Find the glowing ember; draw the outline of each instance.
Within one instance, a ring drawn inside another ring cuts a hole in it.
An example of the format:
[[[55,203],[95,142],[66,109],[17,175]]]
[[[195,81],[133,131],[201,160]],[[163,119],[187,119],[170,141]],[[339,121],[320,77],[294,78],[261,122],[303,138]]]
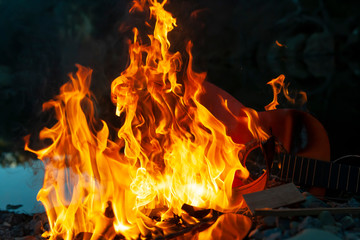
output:
[[[244,149],[244,145],[233,141],[227,134],[227,127],[211,113],[200,101],[200,96],[205,93],[203,83],[207,74],[194,72],[192,68],[191,41],[186,45],[189,58],[184,77],[178,80],[178,72],[183,68],[180,52],[169,53],[170,43],[166,35],[176,26],[176,20],[163,7],[167,0],[160,3],[155,0],[135,1],[130,11],[143,11],[149,7],[151,17],[156,20],[153,35],[149,35],[151,45],[141,45],[138,36],[138,30],[134,28],[134,38],[129,47],[130,65],[111,84],[111,100],[116,106],[116,114],[123,123],[114,142],[109,139],[109,129],[106,123],[94,118],[93,96],[89,89],[92,70],[78,65],[78,72],[70,77],[70,81],[62,86],[59,95],[42,106],[44,110],[54,109],[56,115],[57,123],[50,128],[44,128],[40,133],[40,140],[51,139],[51,144],[42,150],[33,150],[28,147],[29,140],[27,136],[25,149],[35,153],[44,162],[45,168],[44,184],[37,197],[44,205],[50,224],[50,231],[45,233],[44,237],[71,239],[81,233],[91,233],[93,238],[101,237],[111,239],[120,234],[130,239],[145,236],[171,232],[171,222],[165,221],[175,214],[190,222],[197,223],[196,219],[186,215],[181,206],[187,204],[196,207],[226,211],[231,211],[238,208],[243,204],[239,201],[234,205],[232,185],[235,173],[244,182],[250,175],[239,159],[239,152]],[[245,124],[256,138],[264,139],[268,136],[258,128],[256,111],[244,108],[245,119],[234,115],[236,120]],[[223,107],[227,108],[226,100]]]
[[[282,47],[286,47],[286,45],[282,44],[277,40],[275,42],[277,46]]]

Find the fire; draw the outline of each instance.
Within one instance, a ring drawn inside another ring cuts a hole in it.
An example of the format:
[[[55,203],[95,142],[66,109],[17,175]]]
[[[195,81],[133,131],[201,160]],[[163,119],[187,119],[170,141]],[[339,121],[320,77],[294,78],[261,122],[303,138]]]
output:
[[[267,84],[271,86],[273,91],[273,97],[274,95],[273,101],[266,106],[265,105],[265,110],[267,111],[276,109],[277,105],[279,105],[278,100],[278,94],[282,93],[281,92],[282,89],[283,91],[285,96],[288,96],[288,93],[287,86],[284,85],[285,76],[282,74],[277,77],[278,78],[273,79],[267,83]],[[291,99],[290,100],[291,102]]]
[[[297,102],[301,105],[303,105],[307,100],[307,96],[305,92],[301,91],[298,92],[296,98],[290,96],[288,88],[289,84],[284,84],[285,76],[282,74],[277,77],[277,78],[273,79],[267,83],[267,84],[271,86],[273,91],[273,98],[272,102],[265,106],[265,110],[267,111],[276,109],[279,104],[278,99],[278,95],[282,92],[288,103],[294,104]]]
[[[179,52],[171,53],[167,35],[176,25],[176,19],[163,8],[166,0],[160,3],[156,0],[135,1],[130,11],[144,11],[148,5],[150,12],[150,17],[156,20],[153,35],[149,35],[150,45],[142,45],[138,37],[138,30],[134,29],[134,38],[129,47],[130,65],[111,84],[111,100],[116,106],[116,114],[122,123],[115,140],[109,140],[109,128],[106,122],[95,118],[94,97],[89,89],[92,70],[78,65],[78,73],[69,75],[70,81],[62,86],[59,95],[43,105],[43,110],[54,110],[58,122],[50,128],[44,128],[39,135],[40,140],[51,140],[49,145],[44,149],[34,150],[29,147],[29,135],[26,139],[25,149],[34,153],[44,162],[45,170],[44,183],[36,198],[43,203],[50,223],[50,231],[45,233],[43,237],[70,239],[85,233],[91,233],[94,239],[100,237],[111,239],[120,234],[129,239],[169,232],[168,228],[170,224],[167,220],[175,214],[180,216],[185,214],[181,207],[186,204],[196,207],[224,211],[231,211],[240,207],[241,203],[233,204],[232,185],[235,174],[245,182],[249,175],[239,158],[239,152],[244,150],[244,144],[235,142],[227,133],[227,127],[219,120],[200,102],[200,98],[205,92],[203,84],[206,77],[206,73],[197,73],[192,70],[191,42],[187,43],[188,62],[185,67]],[[259,130],[256,111],[244,110],[246,116],[236,121],[245,121],[253,135],[260,139],[266,138],[266,133]],[[179,73],[184,66],[186,75],[178,80]],[[197,222],[188,216],[188,221]]]
[[[286,47],[286,45],[282,44],[277,40],[275,42],[277,46],[282,47]]]

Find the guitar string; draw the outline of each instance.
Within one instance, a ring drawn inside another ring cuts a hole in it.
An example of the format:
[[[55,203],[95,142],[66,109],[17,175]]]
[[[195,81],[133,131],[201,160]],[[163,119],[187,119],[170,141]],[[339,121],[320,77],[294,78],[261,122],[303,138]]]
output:
[[[302,156],[301,162],[300,173],[299,177],[299,181],[298,182],[300,183],[302,172],[303,162],[303,158]]]
[[[338,174],[337,179],[336,189],[338,189],[339,182],[340,176],[341,164],[339,164]]]
[[[281,166],[281,172],[280,179],[282,179],[284,167],[285,156],[286,158],[285,153],[283,159]]]
[[[315,162],[313,173],[312,184],[313,187],[314,185],[315,171],[316,171],[317,161],[314,160]]]
[[[291,159],[291,155],[289,155],[289,158],[288,163],[286,176],[285,181],[288,181],[288,176],[290,164]]]
[[[328,187],[327,187],[329,190],[330,186],[331,172],[332,170],[332,163],[330,163],[330,167],[328,181]]]
[[[296,154],[293,161],[292,162],[292,157],[289,153],[287,164],[286,177],[285,179],[283,178],[285,165],[286,154],[283,154],[283,156],[281,166],[281,170],[280,179],[282,179],[286,181],[288,181],[289,176],[290,164],[293,162],[293,170],[291,178],[291,181],[294,182],[297,159],[297,158]],[[301,161],[300,172],[298,178],[298,183],[301,183],[301,179],[303,168],[303,162],[305,158],[307,161],[306,172],[304,184],[307,184],[309,175],[310,160],[313,160],[314,162],[313,174],[312,178],[311,185],[314,185],[316,172],[317,170],[317,160],[308,158],[301,157]],[[350,180],[351,168],[353,166],[350,166],[344,165],[348,167],[347,179],[346,184],[345,191],[349,191],[349,184]],[[335,189],[339,189],[340,179],[341,170],[342,164],[337,164],[335,165],[339,165],[337,176],[336,187]],[[330,189],[331,178],[333,169],[332,171],[333,162],[330,162],[329,174],[328,177],[327,188]],[[354,192],[359,192],[360,174],[360,168],[358,168],[358,173],[356,187],[356,191]]]
[[[297,158],[296,154],[295,157],[295,159],[294,164],[292,178],[292,182],[294,182],[295,170]]]
[[[305,179],[305,184],[307,184],[308,173],[309,165],[309,159],[307,162],[306,174]]]
[[[346,191],[348,191],[349,179],[351,166],[349,166],[348,169],[347,183],[346,186]]]

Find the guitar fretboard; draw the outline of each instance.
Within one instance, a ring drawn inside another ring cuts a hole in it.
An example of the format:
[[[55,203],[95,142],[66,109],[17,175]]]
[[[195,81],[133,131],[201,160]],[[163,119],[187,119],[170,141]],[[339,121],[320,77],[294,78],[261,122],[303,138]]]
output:
[[[282,153],[279,156],[278,162],[279,168],[277,174],[281,180],[288,182],[293,182],[299,185],[315,186],[329,189],[342,190],[349,192],[358,193],[360,189],[360,168],[356,166],[341,164],[311,159]]]

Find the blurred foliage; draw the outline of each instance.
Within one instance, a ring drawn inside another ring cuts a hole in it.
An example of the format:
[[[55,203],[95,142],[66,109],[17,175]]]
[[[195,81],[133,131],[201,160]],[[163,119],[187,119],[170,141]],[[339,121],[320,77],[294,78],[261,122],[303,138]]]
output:
[[[359,53],[360,7],[359,1],[320,0],[281,0],[277,1],[259,0],[250,1],[184,0],[171,2],[166,8],[178,19],[178,27],[169,36],[173,43],[173,49],[183,50],[186,42],[191,39],[194,43],[193,51],[196,71],[208,71],[208,80],[222,87],[246,105],[260,111],[271,99],[272,91],[265,83],[283,72],[286,76],[286,81],[291,83],[291,89],[307,91],[309,98],[308,109],[324,124],[329,133],[334,156],[349,154],[359,154],[359,140],[349,142],[360,130],[357,124],[359,117]],[[114,122],[113,106],[109,101],[109,91],[110,83],[124,68],[128,60],[126,40],[132,37],[131,29],[135,26],[142,27],[145,18],[144,14],[129,15],[130,0],[79,0],[75,1],[37,0],[30,1],[20,0],[0,1],[0,117],[0,153],[20,151],[23,147],[22,137],[28,134],[36,134],[45,124],[51,124],[51,116],[41,114],[41,104],[56,95],[60,86],[67,80],[66,74],[75,70],[74,64],[79,63],[94,69],[92,88],[102,108],[98,110],[100,116]],[[281,48],[275,44],[276,39],[288,47]],[[149,29],[143,27],[145,32]]]
[[[28,155],[30,154],[27,154],[21,151],[17,151],[15,152],[1,152],[0,157],[0,166],[4,168],[11,167],[9,168],[13,168],[18,166],[31,164],[35,160]]]

